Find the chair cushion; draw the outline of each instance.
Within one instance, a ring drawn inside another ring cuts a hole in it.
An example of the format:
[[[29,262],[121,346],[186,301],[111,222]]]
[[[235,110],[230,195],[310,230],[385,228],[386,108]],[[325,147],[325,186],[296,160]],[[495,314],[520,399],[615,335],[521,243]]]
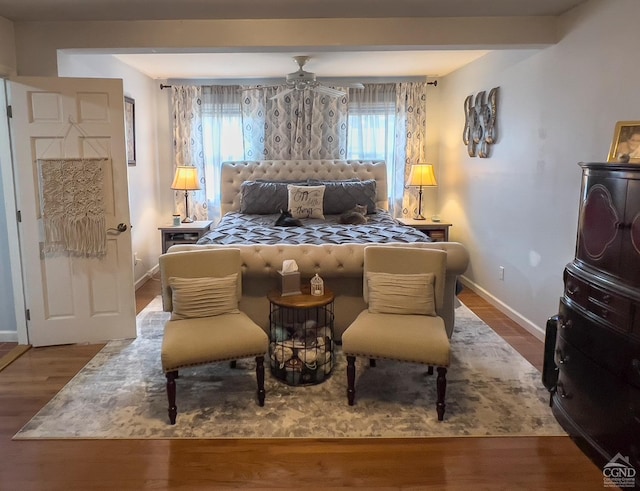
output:
[[[434,283],[435,275],[431,273],[409,274],[395,274],[379,272],[366,272],[368,295],[368,310],[372,313],[403,314],[409,314],[435,316],[436,314],[434,291]]]
[[[172,320],[215,316],[227,313],[239,313],[238,306],[237,285],[238,277],[237,272],[223,277],[203,277],[193,278],[170,277],[168,281],[172,295]]]
[[[221,361],[264,355],[268,349],[268,337],[264,330],[252,321],[246,314],[241,312],[233,314],[223,314],[212,317],[168,321],[165,325],[161,353],[162,367],[165,372],[176,370],[182,367],[192,366]]]
[[[420,315],[374,314],[366,310],[361,313],[345,331],[342,336],[342,347],[345,355],[363,356],[371,358],[384,358],[447,367],[450,362],[450,345],[442,318]]]
[[[323,200],[325,189],[325,185],[317,186],[299,186],[290,184],[288,187],[288,209],[291,213],[292,217],[297,218],[315,218],[324,219],[323,208]]]

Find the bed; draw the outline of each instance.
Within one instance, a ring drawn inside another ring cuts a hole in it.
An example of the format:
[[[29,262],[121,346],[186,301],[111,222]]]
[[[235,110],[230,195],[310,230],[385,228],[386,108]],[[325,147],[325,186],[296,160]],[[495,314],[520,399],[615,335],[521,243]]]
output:
[[[228,245],[243,244],[339,244],[354,243],[367,244],[396,242],[409,243],[430,241],[429,237],[417,230],[400,224],[386,210],[379,210],[375,213],[367,216],[367,224],[340,224],[338,214],[326,215],[324,219],[314,218],[299,218],[303,226],[278,226],[274,225],[281,214],[270,214],[258,215],[230,212],[226,214],[218,225],[199,240],[198,244],[224,244]]]
[[[267,160],[224,162],[221,171],[221,202],[222,220],[195,245],[177,245],[170,248],[169,252],[207,248],[231,247],[240,249],[243,263],[243,294],[240,307],[267,331],[269,323],[269,304],[265,295],[277,286],[277,270],[281,269],[284,260],[295,259],[304,282],[317,273],[325,280],[325,285],[335,293],[335,334],[339,338],[344,330],[366,306],[362,298],[363,251],[367,245],[382,244],[398,247],[424,247],[441,249],[447,251],[447,269],[445,310],[442,314],[449,334],[453,332],[454,318],[455,287],[457,276],[466,270],[469,255],[463,245],[453,242],[431,242],[426,235],[393,219],[388,211],[386,163],[382,161],[347,160]],[[289,207],[293,198],[291,186],[302,190],[316,188],[324,193],[320,202],[310,200],[294,210],[302,211],[302,227],[276,227],[275,222],[281,209]],[[367,223],[363,225],[346,225],[338,223],[338,216],[356,202],[367,205]]]

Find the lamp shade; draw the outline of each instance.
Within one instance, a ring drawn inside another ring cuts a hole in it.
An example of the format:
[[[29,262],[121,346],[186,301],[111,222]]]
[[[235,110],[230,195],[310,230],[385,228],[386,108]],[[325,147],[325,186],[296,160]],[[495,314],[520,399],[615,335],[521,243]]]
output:
[[[197,168],[193,166],[177,166],[175,176],[171,188],[175,190],[196,190],[201,189],[200,187]]]
[[[437,182],[435,176],[433,166],[432,164],[416,164],[411,167],[408,185],[411,186],[437,186]]]

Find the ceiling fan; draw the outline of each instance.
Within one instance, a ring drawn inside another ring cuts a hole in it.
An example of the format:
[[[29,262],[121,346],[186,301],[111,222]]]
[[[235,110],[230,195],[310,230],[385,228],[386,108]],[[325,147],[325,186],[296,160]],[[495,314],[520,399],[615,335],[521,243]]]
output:
[[[310,58],[309,56],[294,56],[293,58],[299,67],[296,71],[286,75],[285,83],[286,89],[271,97],[270,100],[281,98],[290,93],[297,90],[301,90],[310,89],[318,93],[327,95],[333,97],[340,97],[346,95],[344,91],[335,89],[322,84],[316,80],[316,74],[304,70],[304,66]],[[348,84],[350,88],[364,88],[363,84],[355,83]]]

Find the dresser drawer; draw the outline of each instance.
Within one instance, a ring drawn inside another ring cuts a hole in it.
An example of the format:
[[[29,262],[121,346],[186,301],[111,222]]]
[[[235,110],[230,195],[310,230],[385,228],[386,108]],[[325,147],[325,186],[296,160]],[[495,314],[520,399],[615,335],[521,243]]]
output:
[[[632,302],[628,299],[592,285],[589,288],[589,298],[587,308],[596,315],[600,317],[613,328],[626,334],[630,330],[631,322]]]
[[[586,308],[589,295],[589,284],[567,271],[565,271],[565,282],[564,295],[573,301]]]
[[[593,360],[597,360],[598,365],[619,376],[625,372],[631,360],[631,346],[625,337],[610,329],[604,327],[597,322],[567,304],[564,299],[560,299],[558,336],[578,349],[587,357]]]
[[[631,311],[631,300],[595,286],[594,284],[589,287],[589,297],[595,301],[607,306],[612,310],[615,310],[629,316]]]
[[[615,448],[623,443],[629,428],[628,386],[591,360],[582,355],[580,351],[560,338],[557,344],[555,360],[560,369],[554,403],[559,405],[571,418],[574,424],[605,448]]]
[[[629,314],[614,310],[610,307],[596,302],[591,298],[589,298],[587,309],[602,320],[602,322],[606,323],[608,327],[623,334],[627,334],[629,332],[631,324]]]

